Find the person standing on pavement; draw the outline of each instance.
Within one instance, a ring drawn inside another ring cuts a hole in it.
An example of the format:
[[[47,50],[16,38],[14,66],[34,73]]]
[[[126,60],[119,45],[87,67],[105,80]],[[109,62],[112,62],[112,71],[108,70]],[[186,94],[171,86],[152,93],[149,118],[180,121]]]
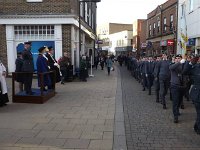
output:
[[[15,80],[18,82],[19,86],[19,92],[22,92],[24,90],[23,75],[23,74],[17,72],[22,72],[22,66],[23,64],[22,53],[20,52],[17,53],[17,58],[15,62],[16,67],[15,72],[19,73],[17,74],[16,75]]]
[[[170,72],[169,68],[170,62],[168,59],[168,58],[167,54],[163,53],[165,54],[162,54],[162,59],[159,64],[158,67],[159,78],[160,88],[160,96],[161,102],[163,105],[163,109],[166,109],[166,102],[165,97],[167,93],[169,87],[170,81]]]
[[[6,69],[2,62],[1,61],[0,59],[0,107],[7,105],[6,103],[10,102],[9,101],[7,91],[6,76]]]
[[[33,93],[31,89],[32,85],[32,81],[34,69],[33,57],[31,51],[31,42],[25,42],[24,45],[24,49],[22,53],[23,63],[22,68],[22,72],[24,72],[23,76],[24,82],[24,89],[27,95],[33,95]]]
[[[48,64],[50,67],[50,71],[54,71],[56,76],[55,78],[55,82],[54,79],[54,74],[51,73],[50,76],[52,84],[52,88],[54,88],[55,84],[54,86],[54,82],[57,83],[61,81],[60,72],[60,67],[57,62],[53,55],[54,55],[54,50],[52,46],[51,46],[47,48],[46,49],[46,54],[45,54],[48,59]]]
[[[60,70],[62,75],[61,80],[61,84],[64,84],[66,79],[68,75],[67,74],[68,71],[67,70],[71,64],[71,62],[67,52],[64,52],[63,57],[61,57],[58,61],[59,66],[60,64]]]
[[[196,115],[196,120],[194,126],[194,131],[198,134],[200,135],[200,60],[198,56],[197,56],[191,59],[190,63],[188,63],[184,66],[183,73],[184,74],[186,74],[190,76],[192,84],[190,90],[190,94],[189,92],[190,97],[194,104],[196,111],[197,117]]]
[[[178,116],[180,115],[179,108],[181,104],[183,96],[182,94],[183,90],[183,85],[182,70],[182,66],[184,62],[185,61],[180,59],[182,59],[182,57],[179,53],[179,55],[176,55],[175,60],[176,61],[169,66],[169,67],[171,74],[170,87],[172,99],[173,107],[172,107],[174,118],[174,123],[178,123]]]
[[[110,71],[113,64],[112,60],[109,55],[108,57],[107,55],[106,63],[108,75],[110,75]]]
[[[49,90],[51,88],[52,84],[51,85],[51,80],[49,74],[44,74],[42,73],[46,73],[50,71],[50,66],[48,64],[48,59],[45,54],[46,52],[46,47],[45,46],[41,47],[38,49],[39,53],[36,64],[37,65],[38,81],[38,86],[41,87],[43,86],[43,90],[46,91],[48,90],[45,87],[47,86]],[[43,76],[43,81],[42,79]]]

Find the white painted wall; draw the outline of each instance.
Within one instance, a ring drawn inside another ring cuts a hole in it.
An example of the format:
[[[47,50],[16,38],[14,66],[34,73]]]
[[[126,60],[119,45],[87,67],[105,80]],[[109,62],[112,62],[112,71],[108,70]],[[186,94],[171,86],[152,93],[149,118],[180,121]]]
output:
[[[189,0],[179,0],[178,3],[178,36],[177,41],[178,39],[177,46],[177,53],[182,53],[179,41],[181,40],[181,36],[180,35],[181,31],[181,27],[185,19],[186,24],[187,28],[187,32],[188,38],[200,38],[200,0],[192,0],[194,1],[193,10],[190,10],[189,5],[190,7]],[[185,4],[185,14],[186,18],[182,17],[182,5]],[[195,43],[198,44],[198,42]],[[200,47],[200,42],[199,45]],[[197,44],[196,46],[198,46]]]

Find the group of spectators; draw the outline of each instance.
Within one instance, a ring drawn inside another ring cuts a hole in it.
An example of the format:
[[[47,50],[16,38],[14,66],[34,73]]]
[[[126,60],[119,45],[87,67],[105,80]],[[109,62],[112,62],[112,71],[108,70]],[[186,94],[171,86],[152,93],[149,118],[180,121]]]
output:
[[[152,87],[154,84],[154,88],[156,97],[155,101],[162,104],[163,109],[167,109],[166,102],[166,96],[169,89],[170,97],[172,101],[172,111],[174,119],[174,123],[178,123],[180,115],[179,108],[184,109],[184,105],[183,100],[184,96],[189,102],[190,98],[194,104],[197,116],[194,126],[194,131],[198,134],[200,134],[200,60],[199,56],[192,55],[188,56],[176,55],[171,57],[167,56],[164,52],[162,55],[143,57],[138,59],[131,54],[122,56],[122,55],[118,56],[118,60],[120,65],[124,63],[126,64],[128,69],[135,78],[137,80],[142,84],[142,91],[148,90],[148,94],[151,95],[152,93]]]

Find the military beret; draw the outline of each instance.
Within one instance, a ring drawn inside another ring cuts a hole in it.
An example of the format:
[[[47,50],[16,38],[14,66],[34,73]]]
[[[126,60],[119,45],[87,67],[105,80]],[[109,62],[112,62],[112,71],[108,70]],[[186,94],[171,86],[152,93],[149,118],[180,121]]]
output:
[[[31,45],[31,42],[29,40],[28,42],[24,42],[24,44],[27,44]]]
[[[178,57],[182,58],[182,55],[181,54],[177,54],[176,57]]]
[[[38,50],[39,52],[43,52],[41,51],[45,50],[46,47],[42,46],[44,47],[40,47]]]

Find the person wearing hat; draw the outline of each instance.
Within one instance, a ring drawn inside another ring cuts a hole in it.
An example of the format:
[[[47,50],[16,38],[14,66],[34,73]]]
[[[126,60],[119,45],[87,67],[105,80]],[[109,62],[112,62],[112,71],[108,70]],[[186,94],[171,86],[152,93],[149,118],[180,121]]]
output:
[[[48,65],[48,59],[45,55],[46,49],[45,51],[46,47],[45,46],[41,47],[38,50],[39,54],[36,62],[37,67],[38,79],[38,85],[39,87],[43,86],[43,90],[46,91],[48,90],[45,88],[46,86],[49,87],[51,86],[51,82],[49,74],[45,74],[43,75],[43,73],[45,73],[49,72],[49,68],[50,68]],[[41,80],[42,74],[43,76],[43,82],[42,84]]]
[[[15,79],[19,84],[19,92],[23,92],[23,88],[24,90],[23,86],[24,88],[23,81],[23,74],[22,74],[18,72],[22,72],[23,61],[22,56],[22,52],[18,52],[17,54],[17,58],[15,62],[16,67],[15,72],[17,72]]]
[[[182,56],[180,54],[178,55],[176,55],[174,62],[174,63],[169,66],[170,72],[171,72],[171,76],[170,85],[171,95],[173,106],[174,123],[178,123],[178,117],[180,114],[179,110],[183,97],[183,92],[184,88],[183,81],[182,71],[183,67],[182,68],[183,63],[186,63],[182,60],[181,62]]]
[[[34,69],[33,57],[31,51],[31,42],[25,42],[24,45],[24,49],[22,53],[22,57],[23,61],[22,70],[20,71],[24,72],[23,75],[24,91],[25,89],[26,94],[31,95],[33,95],[33,93],[31,89],[32,85],[32,81]]]
[[[48,59],[48,64],[50,67],[50,71],[55,71],[56,75],[56,79],[55,77],[56,80],[54,81],[54,75],[52,74],[50,74],[50,76],[52,83],[52,88],[54,88],[55,84],[54,86],[54,82],[56,83],[60,82],[61,80],[60,73],[60,69],[59,69],[60,67],[57,62],[53,55],[54,55],[54,50],[52,46],[50,46],[49,48],[48,46],[48,51],[46,51],[46,54],[45,54]]]

